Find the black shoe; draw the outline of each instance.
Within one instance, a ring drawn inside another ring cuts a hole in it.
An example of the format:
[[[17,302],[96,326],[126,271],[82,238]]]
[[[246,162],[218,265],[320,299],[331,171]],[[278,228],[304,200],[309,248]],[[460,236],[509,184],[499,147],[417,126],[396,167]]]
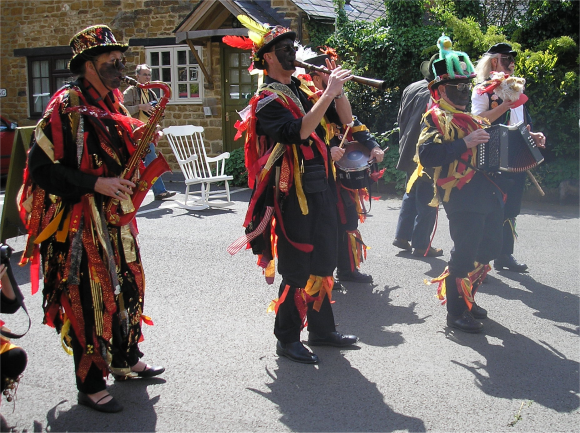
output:
[[[123,406],[116,401],[113,396],[108,402],[103,404],[99,404],[99,402],[108,397],[111,394],[107,394],[96,402],[94,402],[86,393],[78,392],[78,404],[86,406],[98,411],[108,413],[114,413],[119,412],[123,410]]]
[[[392,243],[392,245],[396,246],[398,248],[402,249],[406,251],[411,251],[412,249],[411,245],[410,245],[408,240],[400,239],[396,238]]]
[[[139,372],[135,371],[131,371],[131,372],[125,375],[121,375],[113,374],[113,376],[116,381],[123,381],[136,378],[149,378],[157,376],[161,374],[165,371],[165,368],[160,366],[151,366],[147,365],[145,369]]]
[[[365,274],[357,270],[353,271],[343,271],[337,270],[337,279],[340,281],[350,281],[360,283],[372,283],[373,279],[371,275]]]
[[[517,272],[522,272],[526,271],[528,267],[526,264],[520,263],[515,259],[513,255],[503,255],[499,257],[494,261],[494,269],[498,270],[502,270],[505,268],[512,271]]]
[[[169,198],[170,198],[176,195],[176,192],[172,191],[166,191],[164,192],[154,196],[155,200],[163,200]]]
[[[317,355],[311,352],[299,341],[290,343],[282,343],[279,341],[277,342],[276,351],[277,355],[285,357],[293,361],[301,363],[310,364],[316,364],[320,361]]]
[[[478,333],[482,331],[483,325],[479,322],[475,320],[473,316],[469,310],[465,310],[460,316],[453,316],[448,313],[447,318],[447,326],[458,329],[465,332],[472,333]]]
[[[487,310],[486,310],[475,303],[473,303],[472,306],[471,311],[470,309],[472,316],[476,319],[484,319],[488,317],[488,315]]]
[[[325,337],[320,337],[313,333],[309,332],[308,344],[312,346],[316,346],[327,345],[337,347],[344,347],[352,345],[358,341],[358,337],[353,335],[344,335],[339,333],[335,331],[336,332],[332,332]]]
[[[415,256],[421,257],[425,257],[426,250],[427,252],[426,257],[438,257],[443,255],[443,250],[438,248],[430,247],[428,251],[425,249],[419,249],[415,248],[412,254]]]

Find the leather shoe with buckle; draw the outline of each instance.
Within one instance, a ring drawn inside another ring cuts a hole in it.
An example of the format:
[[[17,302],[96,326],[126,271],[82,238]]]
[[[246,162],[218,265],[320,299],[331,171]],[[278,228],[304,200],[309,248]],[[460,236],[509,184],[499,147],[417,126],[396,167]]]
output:
[[[320,346],[325,345],[337,347],[344,347],[352,345],[358,341],[358,337],[354,335],[344,335],[335,331],[330,333],[325,337],[321,337],[311,332],[309,332],[308,344],[312,346]]]
[[[170,198],[176,195],[176,192],[172,191],[165,191],[165,192],[158,194],[154,196],[155,200],[163,200],[169,198]]]
[[[290,343],[282,343],[279,341],[277,342],[276,351],[277,355],[286,357],[291,360],[296,362],[308,364],[316,364],[320,361],[317,355],[309,351],[302,343],[298,341]]]
[[[472,316],[476,319],[484,319],[488,317],[488,313],[487,310],[486,310],[475,303],[473,303],[472,306],[471,311],[470,309]]]
[[[105,395],[96,402],[94,402],[86,393],[78,392],[78,404],[86,406],[98,411],[108,413],[114,413],[119,412],[123,410],[123,406],[116,400],[111,396],[111,399],[107,403],[99,404],[99,402],[110,396],[110,394]]]
[[[473,316],[469,310],[465,310],[460,316],[453,316],[449,314],[447,316],[447,326],[466,332],[471,333],[479,333],[483,328],[482,323],[475,320]]]
[[[117,381],[123,381],[136,378],[149,378],[157,376],[161,374],[165,371],[165,368],[160,366],[152,366],[148,365],[141,371],[132,371],[125,375],[113,374],[114,379]]]
[[[526,264],[520,263],[515,259],[513,255],[503,255],[499,257],[494,261],[494,268],[497,270],[502,270],[505,268],[512,271],[517,272],[522,272],[526,271],[528,267]]]
[[[392,245],[396,246],[396,247],[406,251],[411,251],[412,249],[411,245],[410,245],[408,240],[401,239],[395,238],[393,242],[392,241]]]
[[[350,281],[358,283],[372,283],[373,279],[371,275],[366,274],[362,273],[356,269],[353,271],[345,271],[337,270],[337,279],[340,281]]]
[[[430,247],[428,251],[426,249],[419,249],[415,248],[412,253],[414,256],[423,257],[438,257],[443,255],[443,250],[438,248]],[[426,252],[427,251],[427,254],[425,254]]]

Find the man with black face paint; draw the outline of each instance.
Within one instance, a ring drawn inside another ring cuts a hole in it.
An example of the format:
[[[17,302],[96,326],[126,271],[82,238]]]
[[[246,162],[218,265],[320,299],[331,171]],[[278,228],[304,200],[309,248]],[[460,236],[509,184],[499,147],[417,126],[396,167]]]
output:
[[[105,378],[110,372],[118,381],[136,377],[152,377],[162,373],[165,368],[150,366],[139,359],[143,356],[138,347],[143,319],[144,275],[139,250],[135,220],[125,226],[114,226],[105,222],[104,205],[109,198],[129,200],[135,184],[121,177],[140,133],[137,123],[120,103],[121,94],[119,90],[124,64],[123,54],[129,46],[117,42],[110,28],[101,25],[87,28],[73,37],[70,43],[73,53],[69,68],[79,78],[57,91],[48,104],[43,117],[37,125],[25,175],[25,186],[21,207],[28,212],[29,239],[23,262],[30,259],[35,263],[41,255],[44,274],[43,302],[46,324],[56,328],[61,336],[63,346],[74,358],[79,404],[104,412],[118,412],[124,408],[107,391]],[[34,250],[32,241],[40,246]]]
[[[248,241],[265,270],[266,278],[273,282],[275,251],[278,258],[278,271],[282,277],[278,298],[274,303],[275,317],[274,332],[277,339],[276,353],[296,362],[311,364],[319,363],[318,357],[307,349],[300,341],[300,334],[307,321],[309,334],[308,344],[342,347],[354,344],[358,337],[337,332],[331,305],[333,274],[336,265],[337,243],[336,188],[332,172],[329,139],[325,125],[330,122],[349,123],[353,118],[333,101],[342,94],[343,84],[352,78],[350,71],[337,68],[330,74],[327,89],[319,96],[293,75],[295,55],[295,32],[281,26],[270,28],[263,26],[262,40],[252,45],[254,68],[265,69],[267,73],[264,84],[250,101],[249,112],[239,129],[246,131],[246,163],[249,186],[254,189],[245,223]],[[252,28],[254,32],[260,25],[256,23]]]
[[[513,75],[515,67],[515,58],[517,54],[508,43],[499,43],[492,46],[478,62],[475,70],[479,84],[474,89],[472,95],[472,113],[487,119],[493,124],[514,125],[524,121],[531,131],[532,120],[530,114],[520,100],[502,100],[491,88],[489,80],[492,71],[501,72],[509,76]],[[500,255],[494,262],[494,268],[500,270],[505,268],[517,272],[524,272],[528,268],[526,264],[518,262],[513,255],[516,236],[516,218],[520,213],[523,194],[525,188],[526,172],[520,173],[502,173],[503,177],[512,181],[512,185],[507,189],[507,197],[504,209],[503,241]],[[545,136],[540,132],[529,132],[539,148],[545,148]]]
[[[477,145],[488,141],[489,135],[483,128],[489,123],[465,111],[471,96],[473,73],[469,72],[470,61],[464,53],[450,52],[458,57],[462,72],[447,69],[452,63],[443,58],[433,63],[433,71],[436,78],[428,85],[435,105],[423,117],[423,130],[419,139],[416,159],[418,163],[417,174],[429,175],[434,181],[434,197],[430,205],[437,207],[441,199],[449,221],[450,233],[454,244],[448,266],[442,274],[430,282],[439,282],[438,297],[447,304],[447,325],[465,332],[475,333],[482,331],[482,323],[476,320],[486,318],[488,312],[474,302],[474,296],[490,268],[488,263],[497,256],[501,247],[501,234],[503,197],[502,192],[495,180],[473,169],[476,161]]]

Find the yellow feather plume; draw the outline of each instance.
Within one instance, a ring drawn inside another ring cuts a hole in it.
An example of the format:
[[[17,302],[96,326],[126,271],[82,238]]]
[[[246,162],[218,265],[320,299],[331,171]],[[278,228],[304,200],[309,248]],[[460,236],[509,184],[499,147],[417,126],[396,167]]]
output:
[[[256,46],[261,47],[261,46],[263,43],[263,36],[253,31],[249,30],[248,33],[248,37],[253,41]]]
[[[237,18],[250,32],[254,32],[258,35],[262,37],[271,30],[269,28],[255,21],[246,15],[238,15]],[[248,37],[252,38],[251,36]]]

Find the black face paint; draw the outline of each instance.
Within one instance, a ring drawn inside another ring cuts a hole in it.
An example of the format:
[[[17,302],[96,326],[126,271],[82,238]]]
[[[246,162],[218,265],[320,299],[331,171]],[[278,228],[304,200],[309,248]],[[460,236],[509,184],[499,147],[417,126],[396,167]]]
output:
[[[124,68],[124,64],[120,59],[115,59],[115,61],[102,63],[99,67],[93,62],[93,64],[98,75],[101,80],[106,87],[111,90],[120,87],[122,74],[121,72]]]
[[[466,106],[471,100],[471,91],[470,86],[463,86],[465,87],[461,92],[455,83],[453,84],[449,84],[445,85],[446,94],[448,98],[454,105],[459,106]]]
[[[510,65],[515,62],[514,57],[510,55],[501,55],[500,58],[500,62],[505,71],[510,71]]]
[[[295,55],[294,41],[288,39],[278,44],[276,44],[274,52],[277,58],[283,69],[289,71],[293,71],[296,69],[294,65]]]

